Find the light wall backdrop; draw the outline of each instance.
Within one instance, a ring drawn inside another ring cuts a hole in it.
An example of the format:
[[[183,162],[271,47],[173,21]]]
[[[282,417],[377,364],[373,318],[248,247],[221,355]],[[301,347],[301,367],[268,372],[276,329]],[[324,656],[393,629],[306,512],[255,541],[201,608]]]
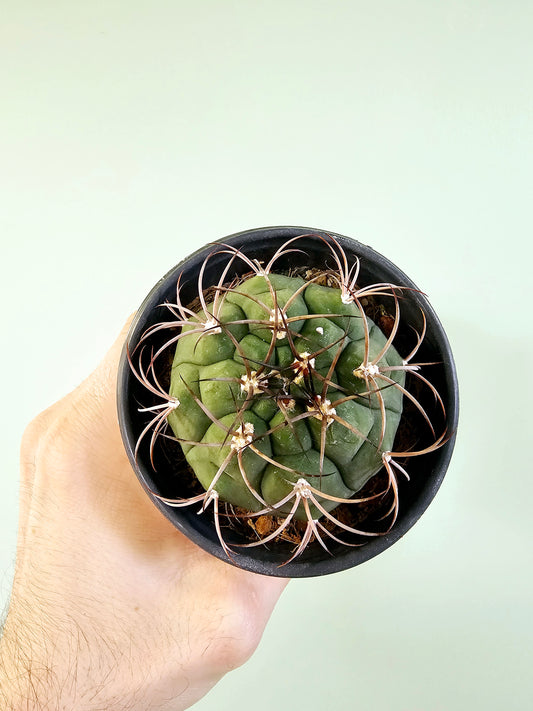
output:
[[[95,366],[125,321],[159,277],[186,255],[207,242],[250,227],[289,224],[327,229],[360,239],[399,264],[429,296],[447,331],[456,357],[461,389],[461,420],[455,454],[440,493],[419,523],[398,543],[376,559],[339,575],[291,582],[276,609],[258,651],[249,663],[228,675],[196,708],[200,711],[224,709],[371,709],[375,711],[525,711],[533,695],[531,668],[533,628],[531,410],[531,308],[533,108],[532,3],[527,0],[375,0],[273,0],[269,2],[140,0],[74,3],[63,0],[20,0],[4,4],[0,26],[0,168],[2,467],[0,478],[0,604],[8,604],[16,542],[19,439],[29,419],[75,386]]]

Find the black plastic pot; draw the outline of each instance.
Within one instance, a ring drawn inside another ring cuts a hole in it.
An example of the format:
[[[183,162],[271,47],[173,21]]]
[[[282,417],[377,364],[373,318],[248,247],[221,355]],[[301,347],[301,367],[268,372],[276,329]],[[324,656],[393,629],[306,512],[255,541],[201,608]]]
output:
[[[458,417],[458,386],[453,356],[445,333],[434,311],[426,298],[400,269],[370,247],[340,235],[302,227],[268,227],[241,232],[219,241],[242,249],[253,259],[268,260],[285,241],[293,236],[306,235],[294,246],[306,253],[294,252],[276,263],[276,269],[287,269],[296,266],[324,268],[326,263],[331,263],[331,254],[319,236],[332,235],[342,246],[351,262],[357,256],[362,261],[358,283],[363,286],[374,282],[390,282],[413,290],[401,304],[402,320],[400,330],[411,331],[411,325],[421,328],[421,307],[427,317],[427,335],[416,359],[425,362],[439,361],[439,365],[431,366],[431,380],[440,393],[445,406],[447,431],[452,435],[442,447],[429,454],[412,458],[409,463],[410,482],[400,481],[400,503],[399,516],[392,530],[358,547],[347,547],[332,542],[329,554],[315,542],[290,564],[280,567],[290,556],[290,544],[272,544],[249,549],[236,549],[235,564],[247,570],[266,575],[285,577],[307,577],[327,574],[351,568],[379,554],[400,539],[417,521],[433,499],[445,475],[453,450]],[[150,406],[149,394],[133,375],[124,350],[120,364],[118,382],[118,411],[121,431],[126,450],[135,473],[153,502],[179,530],[205,550],[226,562],[231,563],[218,541],[210,509],[199,516],[198,505],[172,509],[150,492],[169,497],[184,496],[180,489],[180,480],[185,463],[177,469],[170,446],[179,446],[159,437],[155,452],[155,470],[150,461],[148,442],[134,457],[135,443],[147,422],[145,413],[139,413],[139,408]],[[172,269],[153,287],[135,316],[127,340],[131,352],[146,329],[160,321],[168,319],[168,310],[160,304],[175,301],[177,279],[181,274],[180,291],[184,305],[196,297],[198,275],[203,261],[216,248],[211,244],[199,250]],[[204,279],[204,288],[216,282],[228,259],[228,255],[216,254],[209,260]],[[250,270],[242,261],[235,260],[235,271],[242,273]],[[230,545],[240,540],[229,531],[227,541]],[[432,408],[432,395],[428,393],[428,406]],[[152,345],[158,346],[157,337]]]

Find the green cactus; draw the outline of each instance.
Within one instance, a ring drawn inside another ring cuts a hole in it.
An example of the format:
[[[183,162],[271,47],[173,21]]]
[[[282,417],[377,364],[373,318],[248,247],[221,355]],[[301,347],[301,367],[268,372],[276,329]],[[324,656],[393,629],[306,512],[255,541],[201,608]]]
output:
[[[142,409],[154,416],[140,435],[137,445],[151,428],[151,456],[157,436],[169,425],[205,493],[183,499],[159,498],[171,506],[182,506],[201,501],[204,509],[213,501],[216,528],[222,548],[231,555],[220,530],[219,501],[248,512],[248,516],[270,515],[277,521],[274,532],[248,546],[260,545],[277,537],[293,520],[308,522],[291,560],[302,552],[314,537],[324,546],[323,535],[343,543],[325,524],[333,523],[348,533],[372,536],[381,534],[357,530],[336,518],[334,509],[341,504],[361,504],[379,496],[387,502],[384,516],[393,527],[398,511],[397,473],[409,476],[397,459],[426,453],[442,445],[444,436],[437,438],[426,411],[405,385],[408,372],[429,387],[444,412],[444,404],[432,384],[417,372],[421,365],[411,363],[425,336],[425,326],[409,356],[401,357],[393,344],[400,322],[400,299],[404,290],[389,283],[358,287],[359,262],[350,267],[341,246],[332,238],[327,243],[338,269],[292,277],[272,270],[275,262],[297,237],[284,244],[265,267],[231,246],[224,245],[231,258],[217,284],[204,293],[202,278],[209,256],[199,273],[198,308],[194,311],[180,303],[179,286],[177,304],[168,305],[175,318],[152,327],[142,336],[141,343],[162,329],[179,327],[179,332],[153,355],[147,369],[140,349],[138,369],[129,360],[136,377],[164,403]],[[393,446],[406,398],[419,410],[435,437],[432,445],[420,451],[394,452]],[[394,314],[385,335],[364,309],[374,298],[388,298]],[[162,351],[175,344],[169,392],[159,384],[154,365]],[[382,467],[388,476],[387,490],[366,497],[358,493]],[[225,280],[234,258],[242,259],[253,271],[252,275],[228,285]]]
[[[402,392],[396,388],[368,388],[368,382],[358,370],[366,357],[372,361],[383,351],[388,339],[354,302],[343,303],[341,289],[306,282],[301,278],[274,274],[252,276],[226,295],[218,315],[216,329],[196,331],[202,325],[203,309],[182,329],[191,333],[178,341],[172,367],[170,395],[188,406],[175,408],[167,418],[176,437],[187,442],[183,446],[187,460],[205,489],[213,485],[222,500],[254,512],[269,506],[275,507],[301,478],[330,497],[350,499],[382,466],[381,452],[391,449],[402,411]],[[401,366],[403,361],[391,344],[376,362],[377,367]],[[318,496],[318,502],[328,511],[338,505],[337,501]],[[398,385],[404,386],[405,372],[391,371]],[[305,520],[307,515],[301,502],[294,517]],[[312,507],[314,518],[321,514]],[[219,468],[230,457],[222,472]],[[206,305],[211,314],[213,303]],[[203,445],[217,443],[218,447]]]

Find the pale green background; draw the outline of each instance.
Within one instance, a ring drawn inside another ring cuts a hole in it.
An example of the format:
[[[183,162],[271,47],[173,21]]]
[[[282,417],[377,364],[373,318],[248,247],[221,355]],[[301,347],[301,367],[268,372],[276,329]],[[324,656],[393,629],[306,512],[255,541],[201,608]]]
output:
[[[297,224],[337,231],[357,238],[390,257],[427,291],[447,330],[456,355],[463,406],[456,452],[443,487],[423,519],[402,541],[373,561],[339,575],[290,583],[255,656],[245,667],[231,674],[198,705],[197,709],[371,709],[375,711],[523,710],[530,707],[532,692],[531,382],[532,94],[532,3],[525,1],[323,1],[216,2],[3,0],[1,16],[0,218],[2,249],[2,427],[0,602],[7,601],[14,557],[17,511],[18,442],[26,421],[75,385],[98,362],[130,311],[134,310],[155,281],[181,258],[204,243],[242,229],[272,224]]]

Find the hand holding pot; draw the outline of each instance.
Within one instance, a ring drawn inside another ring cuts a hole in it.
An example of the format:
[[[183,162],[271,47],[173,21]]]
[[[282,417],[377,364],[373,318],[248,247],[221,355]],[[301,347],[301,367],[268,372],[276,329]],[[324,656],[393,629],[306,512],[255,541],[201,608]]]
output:
[[[225,564],[193,545],[153,507],[134,476],[123,447],[117,422],[115,399],[117,366],[127,327],[94,373],[73,392],[37,417],[28,427],[22,443],[19,543],[11,603],[0,644],[0,696],[6,708],[30,708],[123,709],[184,709],[198,700],[229,670],[243,663],[253,652],[286,581],[256,575]]]

